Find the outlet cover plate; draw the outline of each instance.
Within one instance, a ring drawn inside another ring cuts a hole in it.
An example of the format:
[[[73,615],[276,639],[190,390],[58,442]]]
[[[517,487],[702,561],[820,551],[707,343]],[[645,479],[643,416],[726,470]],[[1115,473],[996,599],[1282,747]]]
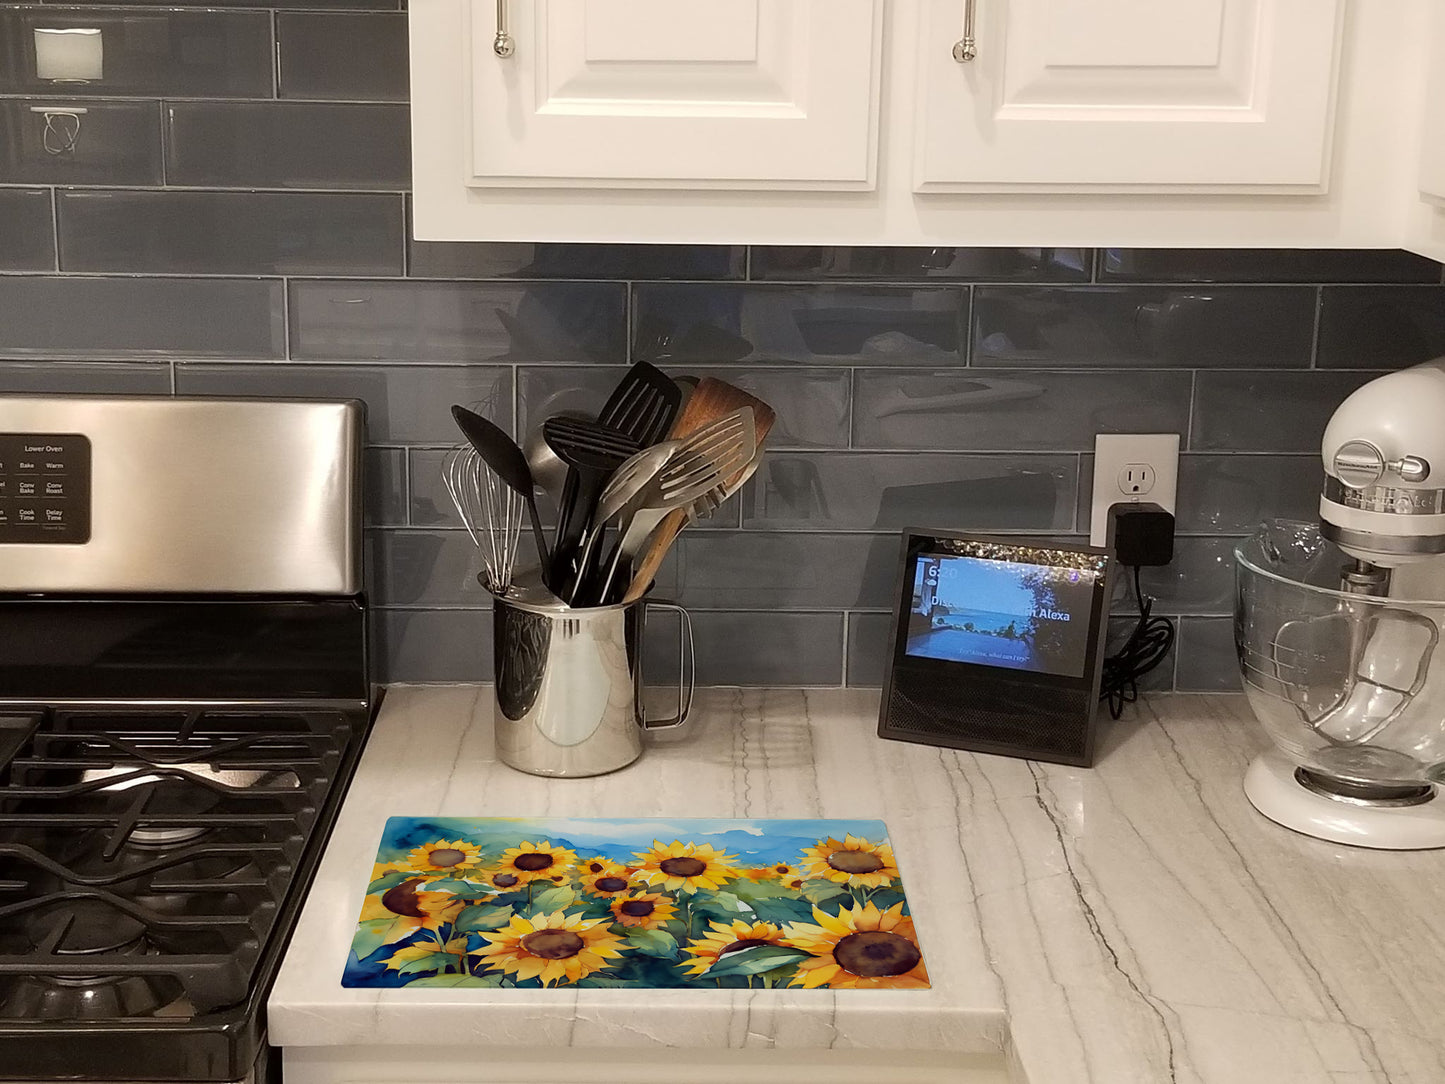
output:
[[[1177,480],[1180,436],[1176,434],[1100,434],[1096,436],[1090,523],[1090,545],[1103,546],[1106,539],[1108,510],[1113,504],[1132,501],[1156,503],[1172,514],[1176,512]],[[1143,464],[1154,470],[1155,480],[1147,493],[1126,493],[1119,480],[1126,466]]]

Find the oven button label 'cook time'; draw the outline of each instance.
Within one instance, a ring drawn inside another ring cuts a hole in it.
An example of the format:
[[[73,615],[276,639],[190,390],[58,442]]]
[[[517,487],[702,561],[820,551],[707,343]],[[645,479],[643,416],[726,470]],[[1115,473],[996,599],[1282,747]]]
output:
[[[0,433],[0,545],[16,543],[33,544],[79,544],[89,541],[91,512],[91,444],[87,437],[77,434]]]

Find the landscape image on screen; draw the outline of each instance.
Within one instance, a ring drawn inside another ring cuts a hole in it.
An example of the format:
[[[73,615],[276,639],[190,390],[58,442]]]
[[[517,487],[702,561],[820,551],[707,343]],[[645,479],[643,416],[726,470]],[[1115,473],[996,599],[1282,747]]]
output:
[[[1076,677],[1083,676],[1096,572],[962,556],[918,556],[904,651],[907,655]]]

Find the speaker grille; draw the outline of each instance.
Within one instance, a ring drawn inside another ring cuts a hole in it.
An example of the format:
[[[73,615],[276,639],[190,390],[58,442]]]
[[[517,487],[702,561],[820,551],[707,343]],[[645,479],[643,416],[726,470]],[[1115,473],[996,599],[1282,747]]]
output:
[[[915,675],[896,673],[880,732],[882,736],[1037,759],[1081,763],[1090,755],[1093,699],[1088,690],[1064,690],[999,679],[961,690],[945,689]]]

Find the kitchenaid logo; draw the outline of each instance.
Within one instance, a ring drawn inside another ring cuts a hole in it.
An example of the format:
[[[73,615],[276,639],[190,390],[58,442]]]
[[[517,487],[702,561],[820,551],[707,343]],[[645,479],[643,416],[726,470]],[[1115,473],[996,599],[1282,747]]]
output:
[[[1049,620],[1069,622],[1072,616],[1069,613],[1056,611],[1046,608],[1040,608],[1033,611],[1032,617]]]

